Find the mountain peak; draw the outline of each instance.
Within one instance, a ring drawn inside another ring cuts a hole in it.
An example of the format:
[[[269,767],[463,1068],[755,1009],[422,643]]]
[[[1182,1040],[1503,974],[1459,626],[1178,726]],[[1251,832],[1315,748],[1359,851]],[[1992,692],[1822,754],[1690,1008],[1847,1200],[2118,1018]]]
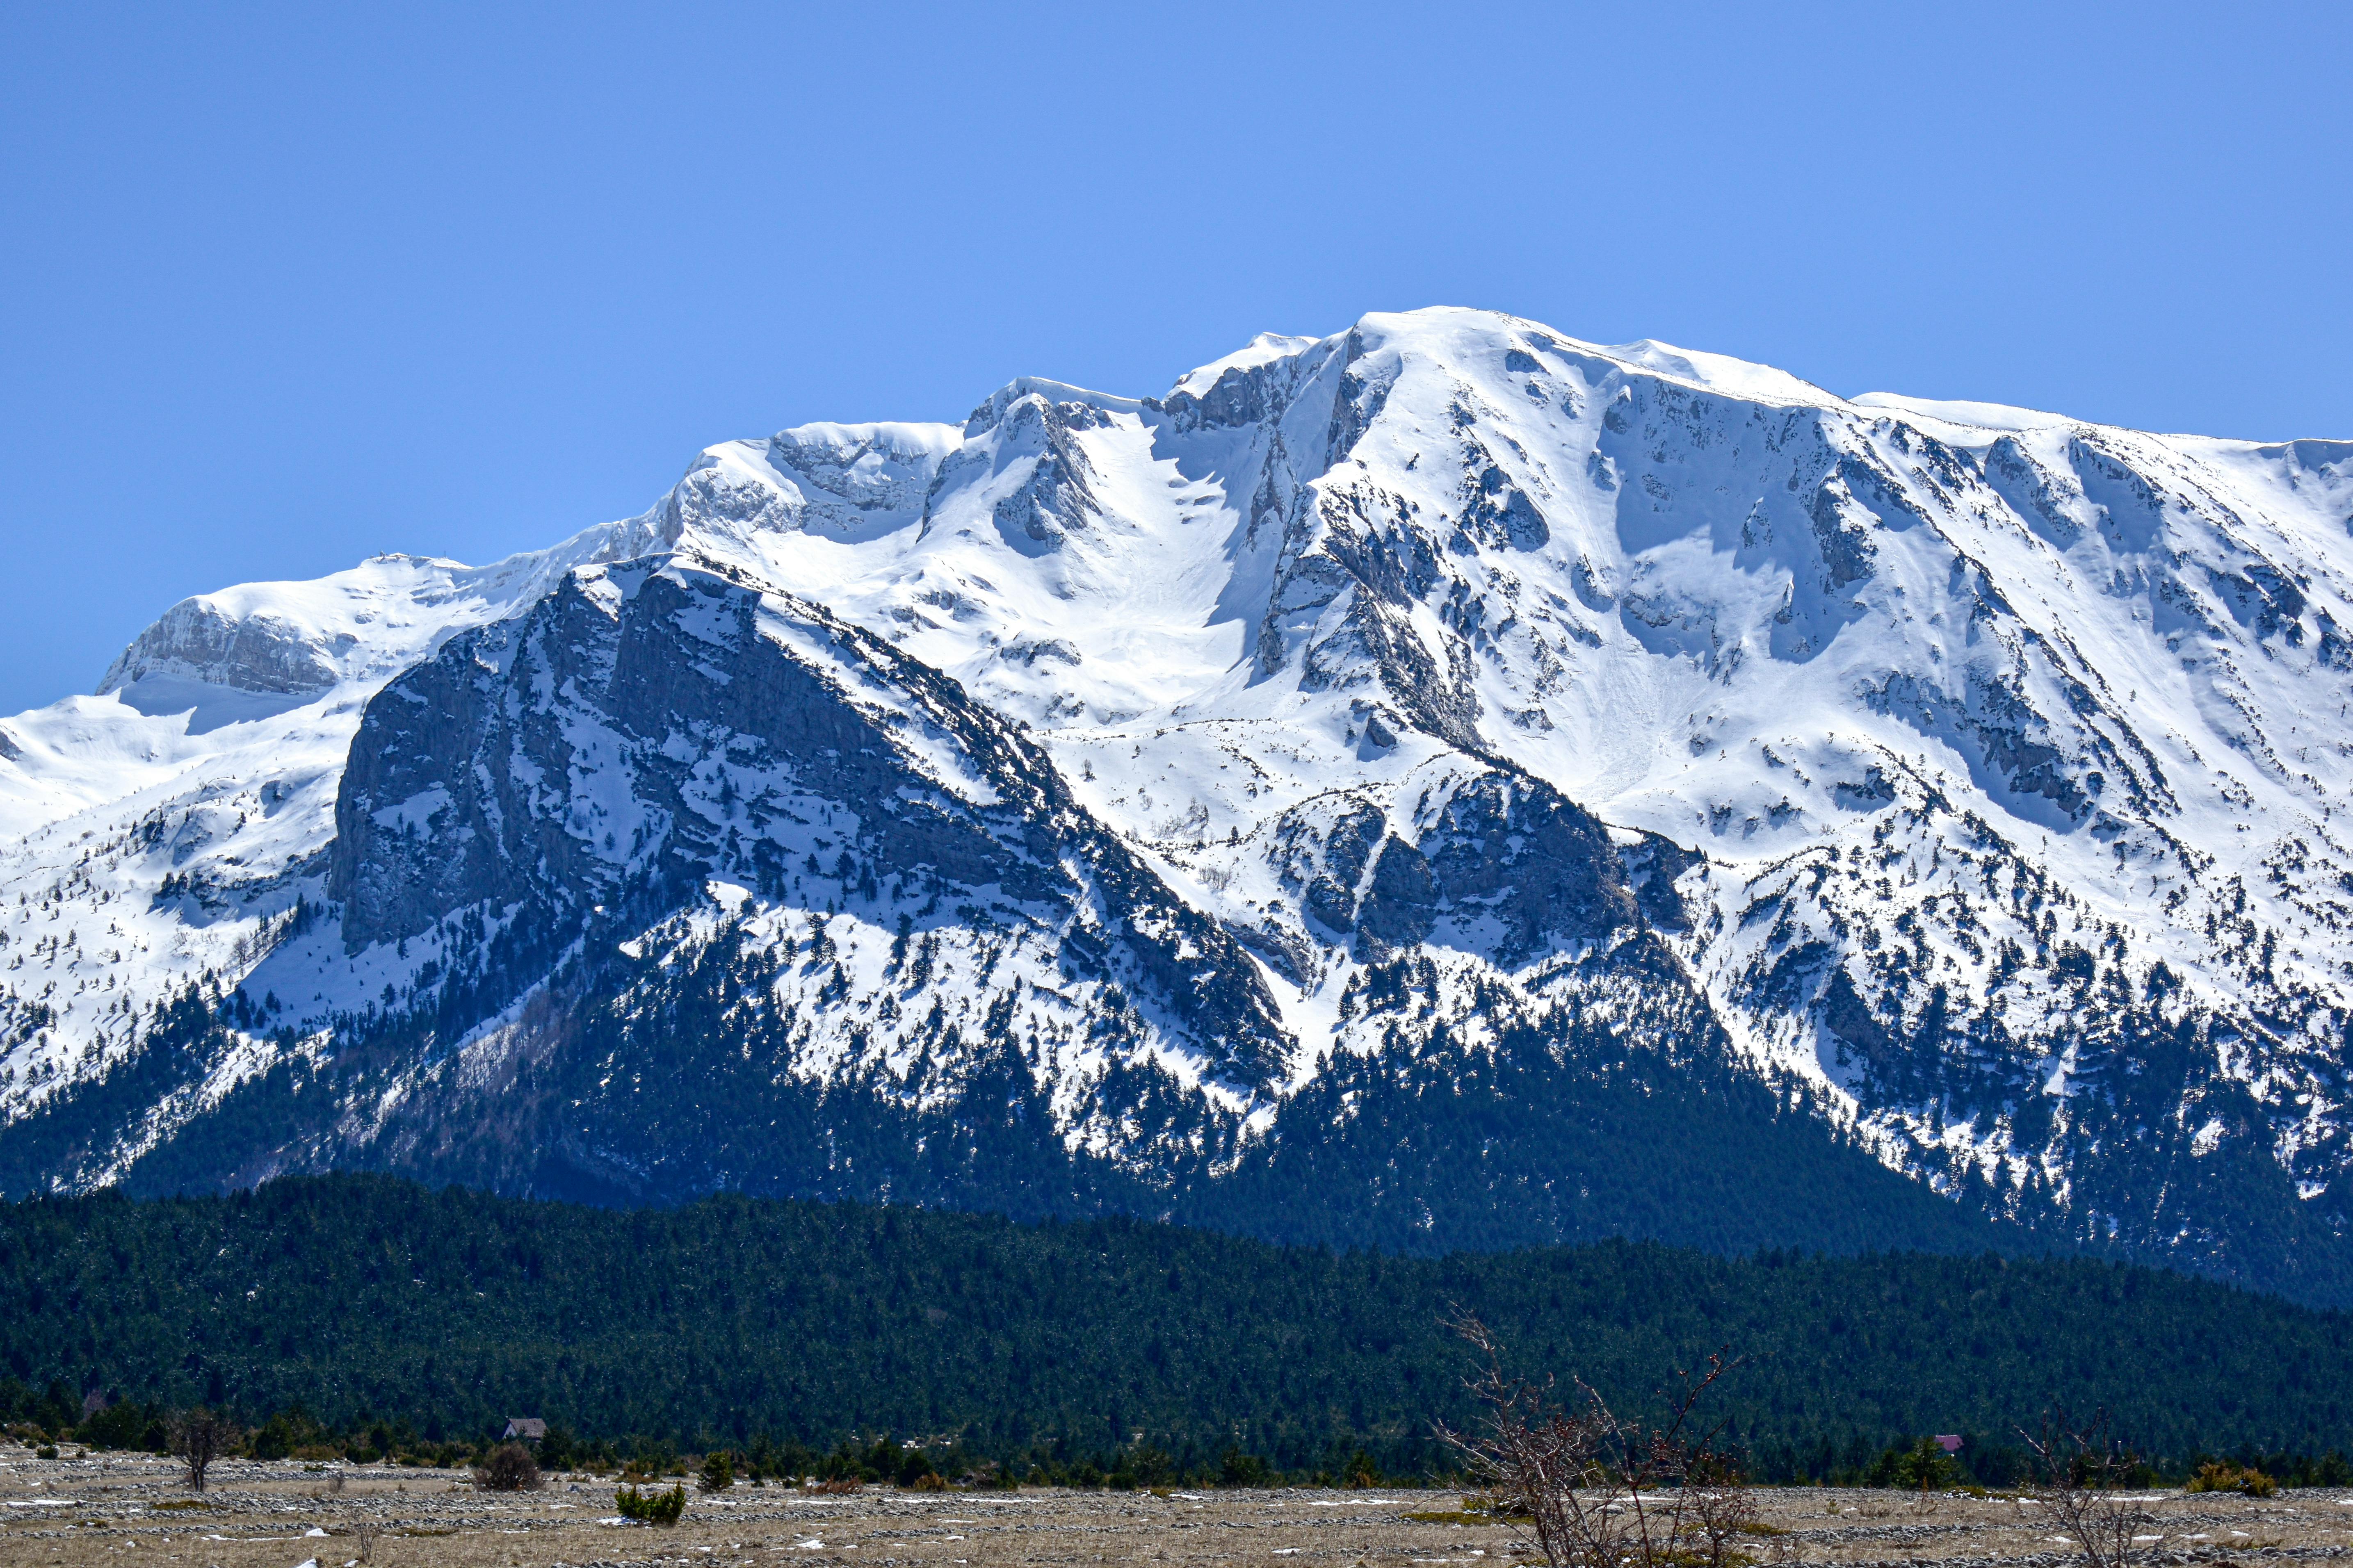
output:
[[[253,584],[175,606],[117,663],[100,694],[12,720],[1,761],[0,926],[0,1100],[10,1114],[105,1103],[88,1087],[151,1058],[159,1004],[201,978],[237,999],[132,1128],[85,1128],[78,1182],[174,1159],[191,1170],[479,1156],[490,1083],[552,1082],[547,1137],[633,1192],[747,1181],[633,1125],[577,1052],[647,1066],[655,1003],[774,1054],[723,1071],[744,1117],[813,1116],[802,1089],[907,1160],[981,1134],[1039,1184],[1151,1212],[1308,1168],[1377,1127],[1429,1129],[1439,1084],[1525,1082],[1592,1109],[1616,1068],[1715,1085],[1997,1225],[2314,1291],[2340,1254],[2349,1142],[2339,1115],[2353,855],[2336,821],[2353,621],[2353,446],[2158,437],[1987,405],[1834,395],[1778,370],[1649,341],[1602,347],[1494,311],[1375,312],[1322,339],[1267,334],[1140,400],[1024,377],[955,424],[817,424],[710,447],[647,513],[489,568],[389,557],[313,584]],[[1466,1234],[1522,1239],[1504,1194],[1575,1179],[1557,1142],[1507,1175],[1366,1178],[1364,1215],[1482,1214]],[[214,1118],[246,1085],[340,1060],[366,1081],[333,1121]],[[815,1173],[701,1100],[715,1146]],[[301,1138],[197,1158],[214,1127],[277,1125]]]

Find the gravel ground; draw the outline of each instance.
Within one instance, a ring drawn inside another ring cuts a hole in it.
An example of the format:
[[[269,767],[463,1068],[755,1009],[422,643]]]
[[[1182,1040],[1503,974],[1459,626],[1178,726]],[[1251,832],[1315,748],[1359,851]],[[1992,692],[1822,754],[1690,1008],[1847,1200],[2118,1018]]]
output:
[[[226,1462],[201,1498],[185,1489],[174,1465],[143,1458],[102,1455],[43,1462],[23,1448],[0,1448],[0,1568],[184,1563],[195,1568],[339,1568],[364,1560],[367,1568],[579,1568],[620,1564],[769,1565],[804,1560],[828,1568],[1060,1568],[1135,1563],[1282,1568],[1525,1568],[1531,1559],[1507,1529],[1409,1517],[1456,1509],[1452,1491],[1216,1491],[1166,1495],[1058,1491],[907,1493],[880,1488],[837,1497],[740,1485],[722,1499],[695,1494],[680,1526],[659,1531],[617,1522],[611,1483],[557,1477],[536,1494],[483,1494],[456,1471]],[[2031,1503],[1799,1488],[1759,1491],[1767,1533],[1753,1540],[1758,1568],[1810,1563],[1951,1568],[2075,1568],[2081,1562]],[[2336,1559],[2353,1554],[2353,1492],[2298,1491],[2270,1500],[2145,1494],[2142,1553],[2150,1564]]]

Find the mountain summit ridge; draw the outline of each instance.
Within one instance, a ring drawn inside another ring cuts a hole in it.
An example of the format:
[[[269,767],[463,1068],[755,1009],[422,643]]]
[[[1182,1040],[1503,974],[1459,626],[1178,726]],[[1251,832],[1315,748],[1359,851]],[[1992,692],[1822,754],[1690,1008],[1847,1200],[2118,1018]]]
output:
[[[606,1093],[654,1059],[722,1071],[644,1009],[685,1008],[760,1062],[742,1115],[865,1129],[903,1192],[1011,1201],[935,1148],[1017,1150],[1054,1200],[1250,1217],[1300,1200],[1286,1173],[1335,1161],[1372,1195],[1329,1210],[1334,1238],[1512,1243],[1613,1224],[1595,1182],[1633,1085],[1731,1105],[1764,1149],[1860,1150],[1976,1223],[2350,1301],[2342,1074],[2353,1001],[2353,873],[2330,759],[2353,755],[2353,443],[2163,437],[1996,405],[1833,395],[1774,369],[1649,342],[1602,348],[1515,318],[1453,308],[1366,318],[1330,338],[1261,337],[1140,400],[1020,378],[953,424],[813,425],[707,448],[649,512],[489,569],[389,558],[314,585],[252,585],[174,606],[87,697],[0,723],[0,1141],[52,1151],[32,1183],[208,1182],[353,1163],[639,1194],[744,1184],[853,1191],[839,1155],[785,1154],[693,1103],[710,1160]],[[1458,1137],[1430,1094],[1469,1081],[1559,1133],[1509,1171],[1390,1173]],[[818,731],[740,697],[794,668],[790,712],[831,714]],[[951,807],[970,744],[1020,760]],[[1000,848],[951,853],[918,818],[944,809]],[[162,1021],[202,976],[202,1023]],[[887,790],[842,759],[896,756]],[[1624,1211],[1619,1227],[1664,1235],[1682,1220]],[[1495,1216],[1546,1190],[1525,1235]],[[561,1172],[515,1152],[522,1123]]]

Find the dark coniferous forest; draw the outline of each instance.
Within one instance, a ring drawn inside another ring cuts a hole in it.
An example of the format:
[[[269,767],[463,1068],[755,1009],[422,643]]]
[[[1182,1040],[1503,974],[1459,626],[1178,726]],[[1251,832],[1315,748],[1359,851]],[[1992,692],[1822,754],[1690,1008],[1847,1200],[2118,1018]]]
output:
[[[0,1211],[0,1419],[33,1417],[96,1390],[135,1408],[226,1405],[250,1425],[297,1411],[303,1429],[476,1443],[514,1413],[542,1415],[583,1441],[669,1450],[921,1437],[1021,1470],[1039,1460],[1102,1465],[1146,1449],[1197,1475],[1231,1453],[1299,1475],[1361,1452],[1389,1476],[1430,1475],[1442,1466],[1430,1422],[1470,1419],[1460,1383],[1470,1361],[1444,1322],[1459,1308],[1493,1324],[1525,1372],[1584,1377],[1621,1409],[1643,1410],[1665,1378],[1723,1347],[1744,1358],[1720,1404],[1761,1477],[1788,1480],[1863,1473],[1875,1455],[1920,1433],[1962,1431],[1985,1479],[2046,1407],[2105,1408],[2144,1454],[2176,1467],[2202,1453],[2327,1454],[2353,1441],[2353,1320],[2175,1275],[2092,1259],[1766,1252],[1737,1259],[1633,1241],[1425,1259],[1278,1245],[1119,1218],[1029,1224],[983,1215],[718,1196],[679,1207],[622,1211],[493,1196],[375,1176],[285,1179],[222,1197],[28,1199]]]

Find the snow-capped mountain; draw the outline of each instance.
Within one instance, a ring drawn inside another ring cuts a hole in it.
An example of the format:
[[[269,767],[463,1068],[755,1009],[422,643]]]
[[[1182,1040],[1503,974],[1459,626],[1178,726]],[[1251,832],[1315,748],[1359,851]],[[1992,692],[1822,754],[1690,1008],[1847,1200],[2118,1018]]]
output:
[[[2341,1073],[2353,977],[2353,856],[2334,817],[2353,728],[2353,443],[2161,437],[2013,408],[1832,395],[1771,369],[1647,342],[1605,349],[1503,315],[1446,309],[1366,319],[1331,339],[1263,337],[1153,400],[1018,380],[955,425],[818,425],[710,448],[652,511],[491,568],[390,557],[313,584],[253,584],[174,606],[84,697],[0,722],[0,1158],[8,1185],[212,1182],[330,1163],[388,1165],[523,1187],[647,1194],[729,1184],[1013,1205],[1113,1204],[1282,1233],[1443,1247],[1623,1229],[1725,1243],[1977,1244],[2005,1233],[2112,1247],[2331,1300],[2353,1300]],[[1823,1203],[1880,1216],[1838,1231]]]

